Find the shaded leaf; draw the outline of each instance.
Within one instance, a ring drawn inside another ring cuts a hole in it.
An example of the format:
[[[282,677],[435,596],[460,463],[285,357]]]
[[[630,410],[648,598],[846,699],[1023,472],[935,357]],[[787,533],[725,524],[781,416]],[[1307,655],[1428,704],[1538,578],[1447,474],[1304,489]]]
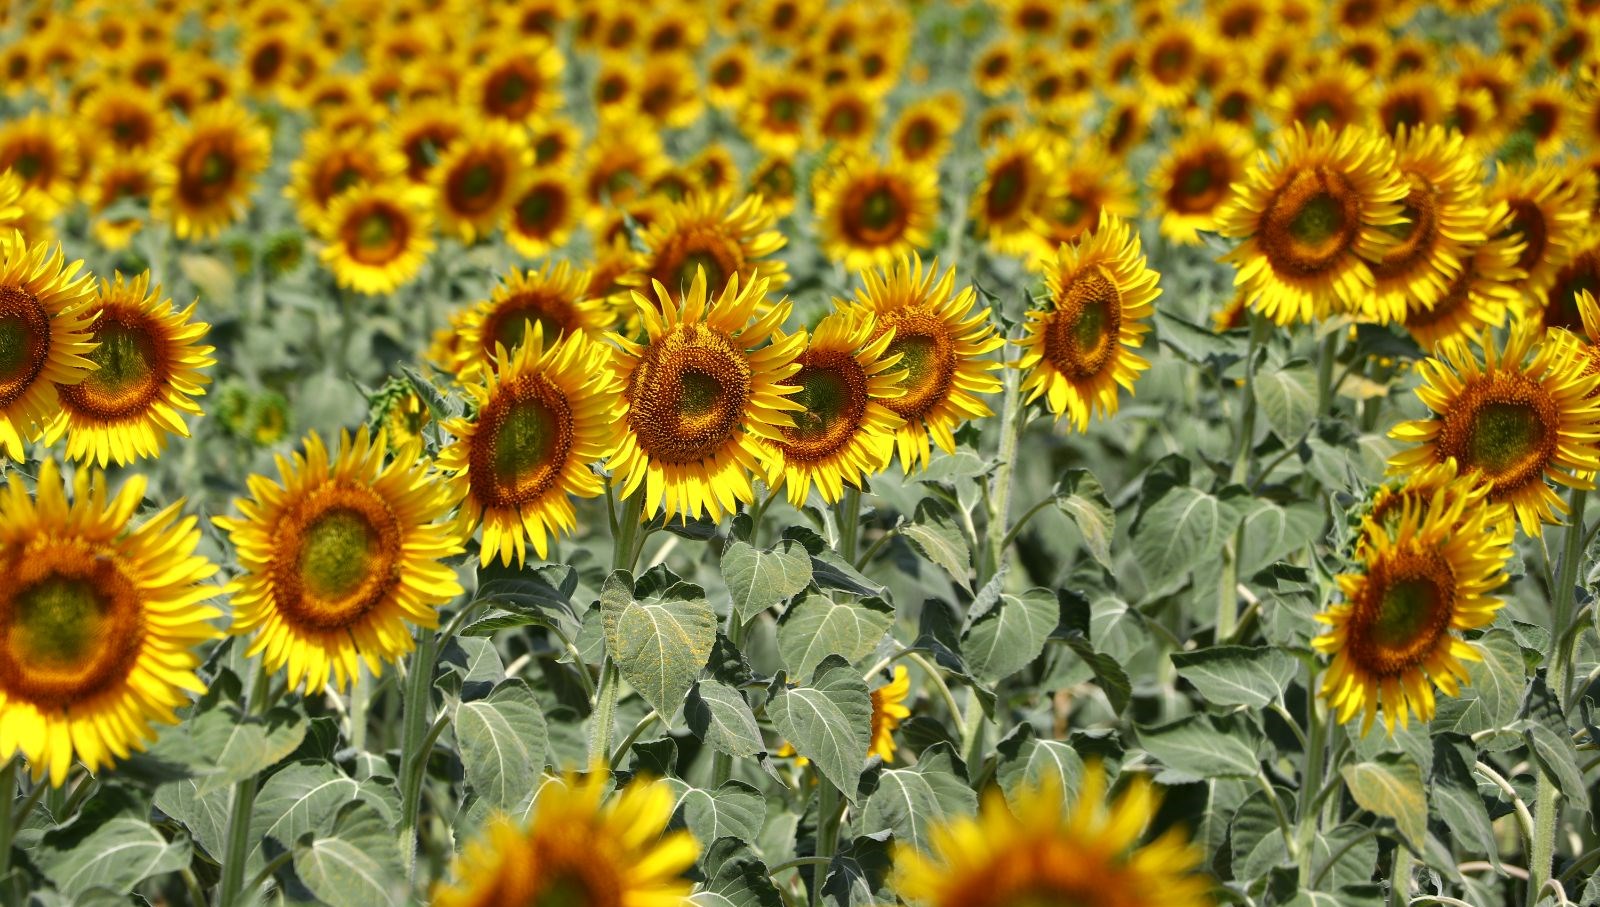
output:
[[[1248,706],[1252,708],[1263,708],[1282,697],[1298,670],[1298,663],[1293,656],[1278,648],[1252,648],[1236,646],[1217,646],[1189,652],[1174,653],[1171,658],[1180,676],[1195,686],[1207,701],[1220,706]]]
[[[885,769],[880,775],[877,787],[866,801],[860,825],[868,833],[886,829],[893,832],[897,841],[913,844],[920,849],[927,849],[929,829],[958,816],[974,814],[977,809],[977,795],[963,778],[957,774],[950,751],[942,745],[925,750],[916,765],[909,768]]]
[[[736,757],[752,756],[767,750],[754,715],[742,691],[716,680],[702,679],[690,691],[685,707],[685,717],[690,730],[705,743],[717,750]]]
[[[782,666],[793,676],[806,676],[829,655],[839,655],[852,663],[872,653],[894,621],[893,610],[877,598],[845,602],[835,601],[818,591],[804,594],[786,611],[778,628],[777,639]]]
[[[532,689],[521,679],[512,679],[499,684],[487,698],[460,704],[454,719],[454,727],[463,768],[468,782],[478,795],[502,810],[510,810],[522,804],[537,784],[543,771],[548,743],[548,733],[541,707]]]
[[[373,805],[365,801],[355,801],[340,810],[329,835],[296,844],[293,863],[298,877],[317,898],[332,907],[369,907],[373,905],[398,905],[406,903],[401,857],[394,828]]]
[[[1341,775],[1357,804],[1368,811],[1394,820],[1402,834],[1419,850],[1425,845],[1427,806],[1420,768],[1408,755],[1391,754],[1376,760],[1346,765],[1341,770]]]
[[[970,624],[963,635],[962,654],[972,675],[991,683],[1008,677],[1030,664],[1041,652],[1060,619],[1060,606],[1055,596],[1046,589],[1032,589],[1020,595],[1001,594],[995,607]]]
[[[1055,498],[1055,506],[1072,520],[1078,529],[1086,549],[1097,562],[1108,570],[1112,569],[1111,543],[1115,533],[1115,513],[1098,478],[1086,469],[1076,468],[1068,471]]]
[[[768,704],[767,712],[778,732],[800,753],[816,764],[824,776],[853,801],[857,795],[857,784],[870,744],[871,700],[865,682],[858,672],[840,657],[830,656],[822,662],[808,686],[780,688]]]

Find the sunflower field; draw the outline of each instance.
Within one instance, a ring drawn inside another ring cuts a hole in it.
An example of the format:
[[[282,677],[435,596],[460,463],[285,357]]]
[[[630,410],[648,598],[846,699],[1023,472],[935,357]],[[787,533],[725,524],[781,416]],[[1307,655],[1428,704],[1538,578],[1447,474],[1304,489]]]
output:
[[[195,907],[1594,907],[1600,899],[1600,499],[1600,167],[1600,1],[1554,0],[0,0],[0,905]]]

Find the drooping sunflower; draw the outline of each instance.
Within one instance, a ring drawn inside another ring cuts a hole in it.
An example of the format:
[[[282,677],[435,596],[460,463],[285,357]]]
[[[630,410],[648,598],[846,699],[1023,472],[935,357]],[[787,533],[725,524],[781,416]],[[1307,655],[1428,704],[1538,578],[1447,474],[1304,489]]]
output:
[[[147,487],[143,476],[133,475],[110,499],[103,474],[85,467],[75,472],[71,502],[57,464],[48,458],[41,465],[32,495],[15,472],[0,497],[0,743],[0,759],[21,751],[36,782],[47,774],[52,787],[66,782],[75,755],[93,773],[141,749],[156,736],[153,723],[178,724],[177,710],[206,688],[195,672],[202,660],[195,647],[222,634],[210,623],[223,615],[204,603],[221,590],[201,583],[216,573],[216,566],[194,553],[200,538],[194,517],[180,517],[182,500],[133,527],[130,523]]]
[[[1029,311],[1027,335],[1021,342],[1023,354],[1015,365],[1026,372],[1021,388],[1029,402],[1043,396],[1057,418],[1067,414],[1075,430],[1084,431],[1092,416],[1116,413],[1118,386],[1131,392],[1139,373],[1148,368],[1148,362],[1133,351],[1141,345],[1154,309],[1152,303],[1160,293],[1157,273],[1145,266],[1138,235],[1121,219],[1106,215],[1095,232],[1076,244],[1063,244],[1045,277],[1051,303],[1046,309]]]
[[[1492,339],[1480,339],[1481,357],[1460,341],[1442,341],[1433,357],[1417,364],[1425,382],[1416,392],[1433,413],[1432,418],[1403,422],[1392,429],[1389,436],[1411,445],[1389,458],[1390,473],[1405,475],[1454,457],[1463,471],[1480,470],[1493,487],[1491,499],[1511,505],[1525,534],[1539,537],[1542,523],[1555,523],[1567,506],[1548,486],[1547,480],[1575,487],[1591,487],[1592,475],[1600,469],[1600,400],[1593,395],[1600,377],[1585,374],[1586,357],[1579,342],[1567,331],[1546,332],[1532,319],[1515,319],[1502,350]]]
[[[541,258],[564,245],[582,218],[582,200],[566,174],[557,169],[541,169],[530,174],[520,195],[507,210],[503,227],[506,240],[518,253],[528,258]]]
[[[937,165],[948,151],[955,133],[960,127],[963,115],[962,102],[959,96],[952,93],[942,93],[916,101],[902,110],[891,128],[889,142],[890,154],[895,161],[913,165]]]
[[[205,239],[214,236],[240,215],[253,189],[255,178],[269,162],[270,140],[266,130],[246,109],[231,100],[206,105],[194,111],[185,127],[177,131],[161,155],[151,213],[157,218],[170,221],[177,237]]]
[[[442,427],[457,439],[439,454],[440,467],[450,475],[451,498],[461,500],[460,521],[465,533],[482,523],[480,563],[486,565],[498,556],[502,564],[524,563],[529,541],[539,559],[548,556],[549,540],[576,527],[572,497],[592,498],[604,493],[604,482],[590,466],[612,453],[621,438],[621,424],[612,414],[623,387],[608,364],[609,350],[581,329],[547,341],[542,323],[536,322],[512,353],[497,345],[493,367],[482,370],[482,381],[465,385],[477,408],[474,417],[451,420]]]
[[[606,802],[609,773],[600,768],[582,778],[573,775],[544,785],[537,794],[532,822],[523,829],[504,816],[491,817],[485,831],[466,845],[450,872],[454,882],[433,888],[432,907],[485,907],[489,905],[577,904],[612,904],[630,907],[663,907],[685,903],[692,886],[682,874],[694,865],[701,847],[688,830],[665,831],[676,806],[672,791],[663,783],[635,779]]]
[[[1311,641],[1315,650],[1333,656],[1320,691],[1343,723],[1361,714],[1363,736],[1380,712],[1388,732],[1408,725],[1411,715],[1428,722],[1435,713],[1434,684],[1453,697],[1469,677],[1461,661],[1480,659],[1472,644],[1450,631],[1482,628],[1491,622],[1504,602],[1490,594],[1506,580],[1504,569],[1511,552],[1511,536],[1487,525],[1489,509],[1467,510],[1468,494],[1449,495],[1440,489],[1424,508],[1414,499],[1401,500],[1387,530],[1368,517],[1363,531],[1370,545],[1363,553],[1360,571],[1336,578],[1344,600],[1316,617],[1331,628]]]
[[[461,99],[479,115],[520,125],[529,124],[553,113],[560,107],[563,95],[560,79],[564,68],[564,59],[559,49],[548,40],[531,39],[504,48],[471,70],[462,87]]]
[[[1336,133],[1321,123],[1310,133],[1297,124],[1282,133],[1274,158],[1262,153],[1256,166],[1236,188],[1234,198],[1216,216],[1219,233],[1243,241],[1223,259],[1237,266],[1235,283],[1249,292],[1251,306],[1281,325],[1320,318],[1336,307],[1357,308],[1374,283],[1369,264],[1397,242],[1384,228],[1401,223],[1407,187],[1395,166],[1393,150],[1381,136],[1355,128]]]
[[[931,458],[930,440],[946,453],[955,451],[954,429],[965,420],[990,416],[991,409],[976,395],[999,392],[1001,384],[993,372],[1003,367],[1000,362],[983,357],[1004,345],[985,308],[974,313],[977,297],[971,286],[956,293],[954,268],[939,275],[937,261],[925,268],[919,256],[914,255],[887,268],[862,272],[863,284],[852,301],[834,300],[837,307],[862,320],[875,316],[873,338],[893,330],[894,338],[886,352],[902,357],[899,363],[907,372],[900,385],[905,393],[883,404],[906,421],[896,432],[896,447],[902,468],[907,472]]]
[[[777,216],[760,195],[751,194],[735,202],[725,194],[692,193],[682,200],[666,207],[654,221],[643,228],[638,238],[643,248],[635,267],[639,285],[656,282],[667,288],[672,300],[679,300],[699,270],[704,269],[708,285],[720,289],[735,275],[747,286],[757,279],[766,279],[775,289],[787,279],[785,262],[773,256],[788,242],[783,233],[772,228]]]
[[[1078,904],[1102,907],[1210,907],[1212,883],[1198,871],[1204,861],[1204,849],[1188,843],[1186,835],[1177,827],[1142,845],[1138,842],[1155,816],[1160,797],[1145,774],[1136,774],[1121,794],[1108,803],[1105,770],[1096,762],[1086,766],[1073,808],[1067,809],[1059,785],[1049,782],[1017,792],[1014,811],[998,788],[985,794],[977,817],[957,817],[931,828],[928,853],[900,843],[894,851],[894,886],[903,899],[930,907],[1014,907],[1026,904]]]
[[[430,175],[437,195],[441,226],[468,243],[491,232],[517,197],[531,167],[533,156],[524,129],[505,120],[488,119],[478,122],[474,129],[453,141]]]
[[[288,687],[316,695],[331,686],[343,690],[356,680],[362,661],[374,675],[414,647],[411,625],[432,629],[438,625],[438,607],[463,592],[453,569],[442,560],[462,550],[450,524],[442,521],[452,505],[448,487],[431,474],[429,464],[414,447],[385,464],[386,435],[371,436],[363,426],[353,438],[345,431],[332,452],[314,431],[289,461],[278,457],[280,481],[257,475],[248,482],[252,497],[234,501],[239,517],[214,517],[214,523],[228,533],[244,571],[228,586],[234,609],[233,635],[253,635],[247,654],[262,656],[267,671],[286,669]]]
[[[788,500],[798,508],[803,506],[813,486],[830,506],[842,498],[845,485],[863,488],[867,479],[886,468],[893,456],[895,433],[904,420],[887,407],[885,402],[903,394],[904,369],[897,369],[901,357],[887,351],[894,338],[892,330],[873,337],[874,322],[836,312],[825,316],[809,334],[802,332],[806,345],[797,360],[801,369],[784,383],[799,389],[791,399],[802,408],[793,414],[794,425],[779,429],[781,458],[770,459],[768,481],[771,488],[786,487]]]
[[[0,331],[6,356],[0,356],[0,449],[13,460],[24,460],[24,441],[33,438],[59,411],[58,387],[79,384],[96,365],[86,357],[94,348],[90,327],[94,317],[94,284],[91,275],[78,273],[82,262],[66,263],[58,245],[53,251],[42,243],[28,244],[18,232],[0,239]]]
[[[1510,211],[1510,225],[1502,235],[1514,237],[1524,246],[1515,266],[1524,272],[1523,287],[1530,297],[1541,298],[1550,287],[1557,273],[1576,252],[1588,224],[1593,197],[1593,184],[1571,180],[1562,168],[1547,163],[1530,167],[1499,167],[1486,193],[1489,203],[1504,203]]]
[[[433,198],[431,191],[396,178],[383,183],[361,184],[338,195],[315,224],[325,243],[319,256],[333,273],[339,285],[369,295],[387,294],[415,279],[435,245],[431,234]]]
[[[840,262],[850,272],[887,264],[927,247],[940,210],[936,171],[929,167],[887,164],[864,155],[845,155],[833,165],[820,169],[814,195],[822,248],[830,260]]]
[[[1402,127],[1395,140],[1396,163],[1409,188],[1402,208],[1402,223],[1384,228],[1399,241],[1370,264],[1375,286],[1362,311],[1383,322],[1404,319],[1408,311],[1431,308],[1448,292],[1468,257],[1489,238],[1484,232],[1487,212],[1483,202],[1482,175],[1478,159],[1467,150],[1463,137],[1437,126],[1414,129]]]
[[[202,343],[210,325],[192,319],[197,302],[182,310],[176,309],[170,298],[162,299],[159,286],[151,289],[148,271],[127,282],[119,273],[114,282],[102,281],[93,305],[98,311],[92,327],[91,343],[97,344],[85,357],[96,366],[77,383],[57,386],[60,410],[44,431],[46,443],[52,445],[66,433],[68,459],[89,461],[104,467],[109,461],[121,466],[138,459],[158,457],[169,434],[189,437],[184,417],[202,414],[196,399],[211,379],[201,371],[215,364],[213,347]]]
[[[986,159],[984,178],[975,193],[971,207],[978,229],[994,249],[1003,253],[1029,252],[1035,242],[1033,217],[1046,195],[1052,166],[1043,137],[1031,131],[1015,137],[1000,140]]]
[[[356,132],[330,133],[317,129],[306,135],[300,157],[290,165],[290,181],[283,194],[293,200],[302,223],[313,226],[322,218],[335,198],[357,186],[378,184],[400,177],[407,170],[407,158],[388,142]]]
[[[1243,180],[1255,143],[1252,135],[1233,123],[1221,121],[1205,125],[1197,123],[1171,146],[1150,177],[1150,185],[1155,191],[1161,218],[1159,228],[1162,235],[1181,245],[1194,245],[1200,242],[1200,231],[1216,230],[1218,211],[1230,200],[1234,185]]]
[[[1524,303],[1518,285],[1524,273],[1516,265],[1524,247],[1515,234],[1509,233],[1510,213],[1505,203],[1500,203],[1486,212],[1483,230],[1488,239],[1474,246],[1461,260],[1461,267],[1430,307],[1414,304],[1405,314],[1405,327],[1423,349],[1429,351],[1448,338],[1470,339],[1487,329],[1496,328],[1504,323],[1508,314]]]
[[[540,326],[549,346],[565,334],[583,332],[598,340],[610,326],[609,315],[602,301],[589,295],[591,276],[587,270],[573,267],[566,261],[559,261],[535,270],[513,268],[503,276],[488,299],[469,308],[458,326],[462,339],[453,370],[463,378],[469,377],[482,367],[494,367],[499,347],[515,352],[535,324]]]
[[[905,704],[910,692],[909,671],[902,665],[896,665],[891,682],[870,692],[872,706],[871,725],[871,743],[868,755],[879,755],[885,763],[893,763],[896,747],[892,732],[899,727],[902,721],[911,716],[911,711]]]
[[[689,520],[707,513],[714,521],[735,510],[736,502],[753,503],[750,473],[765,473],[764,462],[772,457],[800,406],[789,397],[801,389],[785,382],[801,368],[796,361],[806,340],[802,334],[773,337],[790,312],[789,302],[768,303],[766,278],[743,282],[734,275],[715,298],[709,295],[706,271],[699,269],[679,302],[659,281],[654,284],[656,301],[635,292],[632,300],[646,331],[642,344],[613,333],[615,367],[625,386],[612,415],[624,428],[624,437],[607,463],[624,496],[645,493],[644,514]]]

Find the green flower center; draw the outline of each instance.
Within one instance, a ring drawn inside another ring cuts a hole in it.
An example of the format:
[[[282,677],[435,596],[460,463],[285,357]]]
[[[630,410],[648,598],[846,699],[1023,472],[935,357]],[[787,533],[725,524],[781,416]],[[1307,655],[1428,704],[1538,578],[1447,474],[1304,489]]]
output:
[[[1311,244],[1321,244],[1340,233],[1344,227],[1343,212],[1341,203],[1330,194],[1319,194],[1306,201],[1292,220],[1289,226],[1290,233],[1297,240]]]
[[[1540,413],[1531,406],[1521,403],[1489,403],[1479,409],[1473,421],[1468,446],[1470,462],[1483,468],[1492,475],[1508,472],[1517,468],[1530,457],[1538,455],[1545,446],[1546,427]]]
[[[340,599],[354,592],[367,576],[377,536],[364,514],[352,509],[334,509],[323,514],[307,530],[300,557],[301,572],[307,589],[319,598]]]
[[[87,579],[55,575],[48,577],[19,593],[14,602],[13,640],[29,655],[29,667],[47,669],[73,669],[100,648],[103,616],[109,608],[92,582]]]
[[[1405,579],[1391,584],[1385,590],[1376,616],[1369,629],[1370,639],[1379,646],[1388,649],[1408,649],[1432,625],[1441,597],[1434,582],[1427,578]]]

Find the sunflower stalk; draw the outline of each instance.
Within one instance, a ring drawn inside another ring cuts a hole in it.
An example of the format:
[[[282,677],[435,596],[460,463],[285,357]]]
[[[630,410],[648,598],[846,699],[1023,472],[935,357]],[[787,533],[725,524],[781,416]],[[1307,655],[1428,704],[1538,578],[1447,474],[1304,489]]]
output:
[[[852,485],[846,489],[840,503],[839,524],[839,552],[846,561],[853,563],[856,557],[862,503],[860,489]]]
[[[819,773],[818,789],[819,793],[817,859],[831,862],[837,852],[839,835],[843,809],[843,802],[836,787]],[[810,890],[810,904],[814,907],[820,902],[822,884],[826,877],[827,865],[819,865],[813,875]]]
[[[1243,396],[1238,436],[1230,481],[1234,484],[1242,484],[1248,481],[1254,464],[1254,439],[1258,408],[1254,385],[1257,355],[1272,326],[1263,316],[1253,315],[1245,365]],[[1231,638],[1238,627],[1238,563],[1245,539],[1242,524],[1222,553],[1222,568],[1219,574],[1215,638],[1219,641]]]
[[[1298,829],[1297,841],[1300,885],[1304,888],[1310,885],[1314,870],[1314,842],[1319,823],[1317,807],[1325,769],[1328,716],[1322,714],[1323,706],[1316,694],[1318,675],[1315,661],[1307,661],[1306,704],[1308,729],[1304,768],[1301,780],[1297,815]]]
[[[3,810],[0,810],[0,883],[6,895],[6,903],[12,903],[15,899],[15,892],[10,878],[11,864],[11,851],[16,827],[22,820],[15,810],[14,803],[17,786],[17,759],[10,756],[0,770],[0,792],[3,792]]]
[[[1022,400],[1018,372],[1014,369],[1007,369],[1004,377],[1001,418],[1001,434],[995,472],[988,497],[989,506],[987,539],[989,543],[988,550],[980,559],[977,579],[980,587],[1001,571],[1012,536],[1008,530],[1012,481],[1014,474],[1014,463],[1027,417],[1027,406]]]
[[[252,775],[236,783],[230,804],[221,874],[217,894],[217,907],[234,907],[247,892],[243,886],[247,859],[250,848],[249,828],[258,789],[258,776]],[[257,660],[254,665],[254,675],[246,707],[246,714],[253,717],[265,714],[269,705],[270,675],[263,661]]]
[[[425,629],[420,632],[418,643],[410,664],[404,693],[400,775],[402,803],[400,845],[408,886],[414,878],[415,864],[420,843],[418,831],[421,795],[429,755],[425,741],[430,723],[432,680],[438,652],[438,637],[433,631]]]

